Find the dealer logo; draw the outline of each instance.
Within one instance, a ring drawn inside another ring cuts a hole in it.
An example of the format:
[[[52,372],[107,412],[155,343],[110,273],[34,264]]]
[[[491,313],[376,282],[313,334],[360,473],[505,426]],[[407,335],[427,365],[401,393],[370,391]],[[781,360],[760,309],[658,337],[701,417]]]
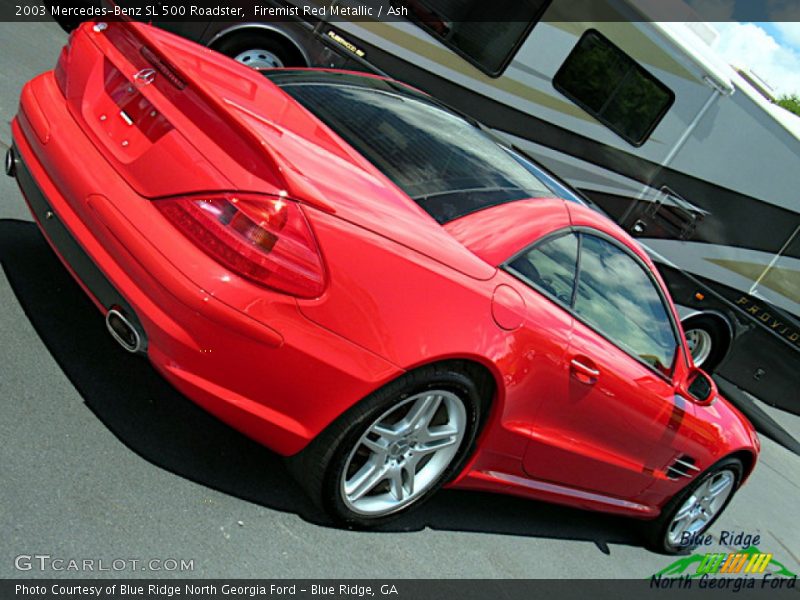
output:
[[[745,588],[792,588],[796,586],[797,575],[775,559],[772,553],[764,553],[757,547],[752,545],[734,552],[698,553],[682,557],[650,577],[650,586],[660,589],[687,588],[697,587],[704,588],[729,588],[738,591]]]

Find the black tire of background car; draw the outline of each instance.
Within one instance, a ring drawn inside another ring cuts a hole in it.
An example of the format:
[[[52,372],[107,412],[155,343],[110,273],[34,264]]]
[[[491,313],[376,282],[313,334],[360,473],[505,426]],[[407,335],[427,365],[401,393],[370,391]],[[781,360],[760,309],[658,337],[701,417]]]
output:
[[[729,470],[733,472],[735,477],[734,488],[725,503],[711,520],[699,534],[705,534],[725,510],[735,495],[741,482],[744,470],[741,460],[734,457],[726,457],[715,464],[698,477],[668,502],[662,510],[661,514],[656,520],[645,522],[645,543],[651,550],[666,554],[686,554],[694,547],[690,545],[684,546],[673,546],[667,542],[667,530],[679,509],[695,490],[699,487],[708,479],[723,470]]]
[[[494,386],[489,375],[458,361],[450,361],[422,367],[405,374],[371,394],[343,414],[318,436],[300,453],[286,459],[288,469],[318,507],[340,524],[358,528],[374,527],[392,520],[427,501],[441,486],[459,473],[474,449],[476,438],[485,417]],[[467,428],[458,451],[447,468],[430,489],[411,504],[392,514],[376,517],[366,517],[348,509],[340,496],[340,479],[351,451],[364,432],[381,414],[403,399],[427,389],[437,389],[450,391],[458,395],[467,410]]]
[[[304,67],[308,66],[302,54],[288,42],[268,32],[247,31],[226,36],[211,46],[215,50],[232,58],[249,49],[267,50],[273,54],[282,62],[284,67]]]
[[[75,29],[83,22],[89,19],[85,17],[81,17],[65,16],[61,14],[54,14],[53,7],[58,3],[53,0],[45,0],[44,3],[48,8],[48,12],[56,22],[65,32],[70,33]],[[99,1],[75,0],[72,6],[79,8],[86,8],[95,7],[100,8]]]

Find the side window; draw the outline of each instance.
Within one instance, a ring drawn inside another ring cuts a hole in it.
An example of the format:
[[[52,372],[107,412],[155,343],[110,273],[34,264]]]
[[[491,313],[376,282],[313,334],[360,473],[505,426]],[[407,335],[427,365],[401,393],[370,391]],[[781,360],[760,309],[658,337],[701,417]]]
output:
[[[494,0],[490,2],[483,0],[394,0],[407,9],[409,18],[439,40],[487,74],[493,76],[499,75],[552,0]],[[490,16],[504,14],[503,22],[491,21]]]
[[[619,346],[641,359],[665,375],[669,375],[678,345],[667,309],[654,281],[640,264],[618,246],[598,237],[582,234],[581,251],[577,291],[574,308],[575,314]]]
[[[558,237],[548,239],[534,247],[508,264],[508,270],[568,308],[572,302],[577,267],[578,239],[574,233],[567,233]]]
[[[596,31],[588,30],[579,41],[554,77],[553,83],[558,90],[632,145],[639,146],[645,142],[674,101],[674,93],[636,62]]]

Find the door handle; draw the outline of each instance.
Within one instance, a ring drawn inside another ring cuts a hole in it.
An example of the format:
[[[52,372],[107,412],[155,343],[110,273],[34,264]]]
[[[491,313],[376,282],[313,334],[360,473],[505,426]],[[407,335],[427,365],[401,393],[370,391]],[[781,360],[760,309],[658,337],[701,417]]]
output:
[[[587,365],[578,358],[576,357],[571,360],[570,364],[573,371],[586,377],[590,379],[592,384],[600,375],[600,371],[597,369]]]

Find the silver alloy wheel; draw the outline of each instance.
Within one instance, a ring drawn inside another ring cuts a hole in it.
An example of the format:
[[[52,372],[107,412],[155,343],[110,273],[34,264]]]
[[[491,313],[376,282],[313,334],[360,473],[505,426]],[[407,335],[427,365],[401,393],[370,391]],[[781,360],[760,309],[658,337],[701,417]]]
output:
[[[686,534],[691,537],[702,532],[725,505],[733,490],[736,478],[732,470],[724,469],[709,477],[693,492],[676,513],[667,531],[667,542],[674,547],[681,546]]]
[[[467,427],[467,412],[463,401],[453,392],[442,390],[430,390],[413,395],[386,411],[371,424],[352,449],[345,464],[340,487],[342,499],[347,508],[358,514],[377,517],[398,511],[414,502],[436,483],[456,456]]]
[[[261,49],[248,49],[236,55],[235,60],[252,68],[282,68],[284,65],[282,60],[275,54],[269,50]]]
[[[707,360],[711,353],[713,345],[713,341],[710,333],[704,329],[698,328],[685,330],[685,332],[688,348],[693,358],[694,363],[697,367],[701,367]]]

